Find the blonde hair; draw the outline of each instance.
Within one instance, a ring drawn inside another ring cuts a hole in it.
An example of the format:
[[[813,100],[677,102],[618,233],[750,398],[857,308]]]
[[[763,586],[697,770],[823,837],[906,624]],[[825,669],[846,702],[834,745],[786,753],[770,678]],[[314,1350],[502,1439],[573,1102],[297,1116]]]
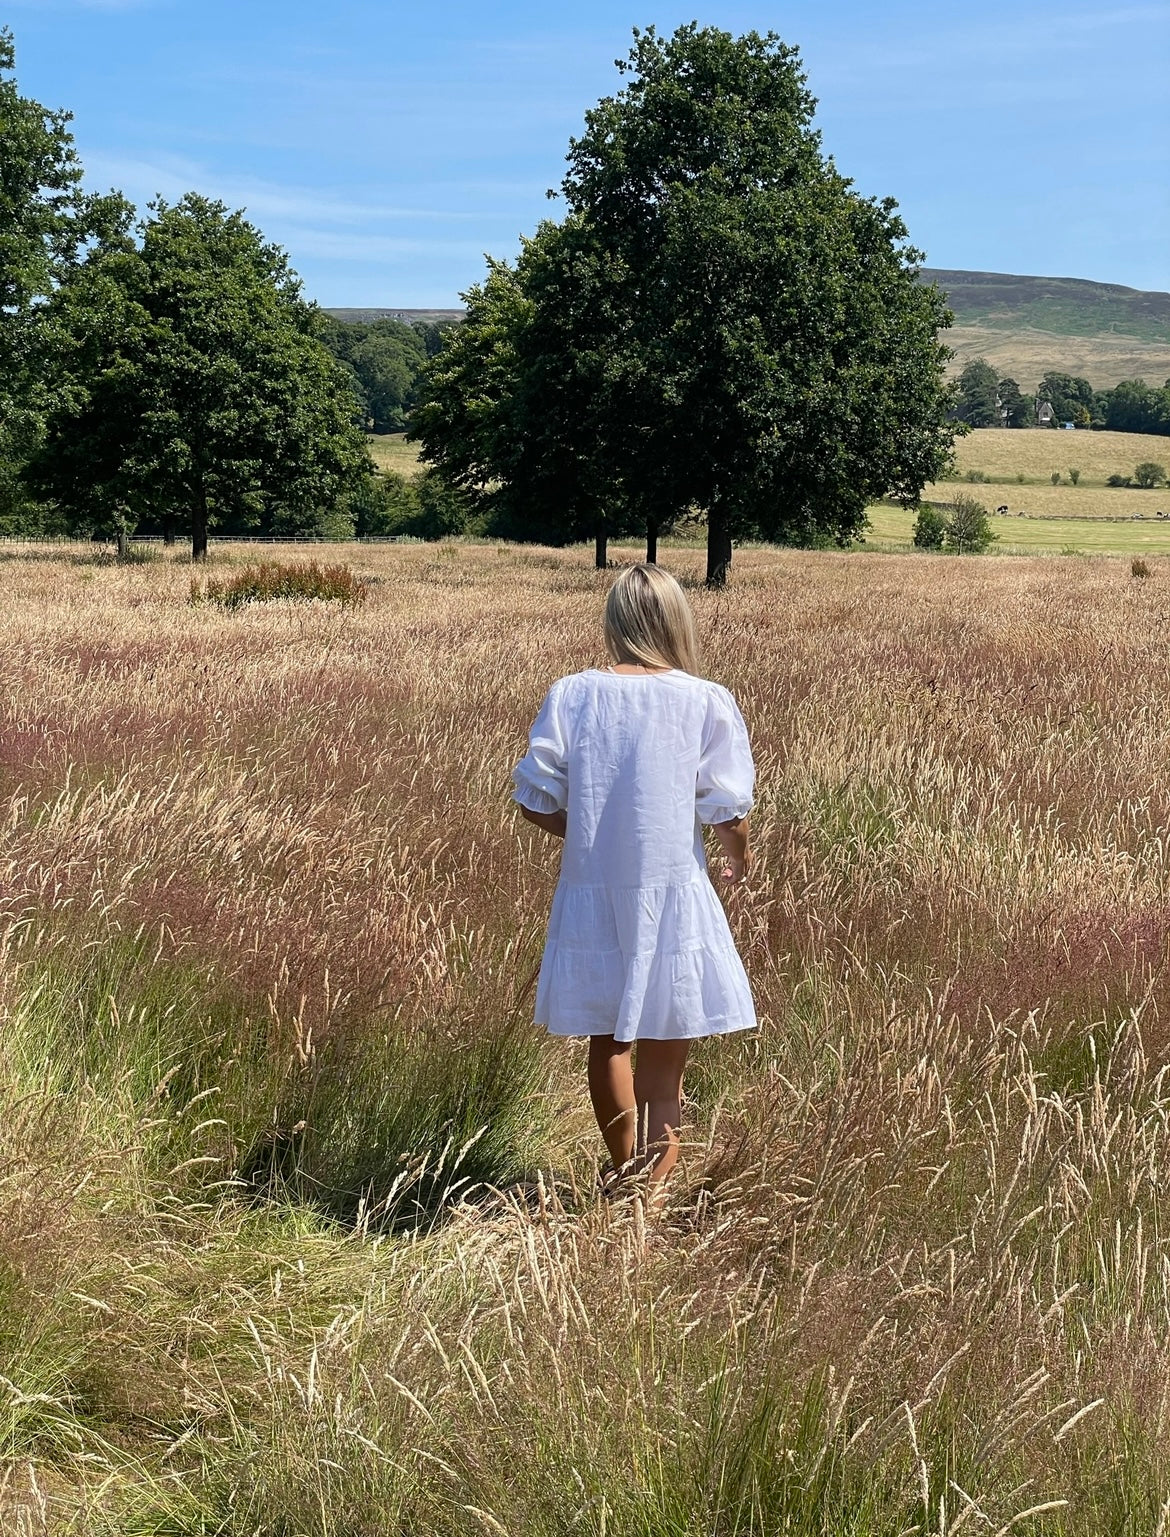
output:
[[[623,570],[608,593],[604,618],[604,633],[607,650],[615,662],[638,664],[651,668],[673,668],[696,675],[700,665],[698,640],[692,611],[678,582],[655,564],[639,564]]]

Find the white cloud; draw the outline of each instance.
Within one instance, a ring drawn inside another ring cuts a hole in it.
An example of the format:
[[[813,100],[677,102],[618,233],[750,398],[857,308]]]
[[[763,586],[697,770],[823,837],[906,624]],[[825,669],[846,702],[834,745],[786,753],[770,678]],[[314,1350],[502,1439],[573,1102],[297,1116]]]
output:
[[[459,223],[476,219],[474,212],[356,201],[322,189],[278,183],[221,172],[184,157],[167,155],[151,159],[87,150],[85,156],[87,179],[94,187],[116,186],[137,203],[144,203],[157,195],[171,201],[192,190],[220,200],[232,208],[243,208],[255,219],[302,220],[329,225],[368,227],[386,222],[424,220]]]

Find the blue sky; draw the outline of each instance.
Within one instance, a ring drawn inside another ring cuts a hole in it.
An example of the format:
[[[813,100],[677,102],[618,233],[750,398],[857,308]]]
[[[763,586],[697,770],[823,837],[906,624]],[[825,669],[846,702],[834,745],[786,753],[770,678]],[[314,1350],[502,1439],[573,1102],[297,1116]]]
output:
[[[521,236],[556,208],[543,194],[560,180],[565,149],[589,105],[618,86],[613,59],[626,53],[634,25],[668,31],[691,18],[736,32],[771,29],[801,49],[827,150],[864,193],[894,196],[930,265],[1088,278],[1170,290],[1170,3],[965,6],[938,0],[794,0],[784,5],[710,3],[678,10],[654,0],[593,0],[587,5],[439,0],[410,5],[355,0],[7,0],[3,18],[15,33],[20,88],[48,105],[67,107],[92,186],[118,186],[137,203],[194,189],[246,209],[267,236],[286,246],[309,294],[327,306],[449,307],[483,273],[483,252],[511,256]]]

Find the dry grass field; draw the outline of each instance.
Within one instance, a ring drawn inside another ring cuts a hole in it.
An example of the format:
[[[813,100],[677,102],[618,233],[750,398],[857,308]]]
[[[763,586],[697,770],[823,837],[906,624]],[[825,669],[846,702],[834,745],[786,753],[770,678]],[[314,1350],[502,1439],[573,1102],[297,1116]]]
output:
[[[1053,369],[1089,379],[1095,389],[1111,388],[1128,379],[1143,378],[1150,384],[1161,385],[1170,374],[1170,347],[1163,341],[1149,341],[1127,336],[1079,336],[1015,326],[1008,328],[957,325],[945,334],[945,340],[955,353],[949,372],[956,377],[968,362],[982,357],[993,365],[1001,377],[1014,377],[1024,391],[1034,391],[1046,371]]]
[[[528,1022],[556,851],[509,809],[508,773],[549,680],[599,660],[600,578],[586,554],[452,543],[341,551],[372,584],[361,607],[277,603],[229,613],[188,603],[189,565],[105,565],[87,549],[5,549],[0,571],[3,698],[3,1029],[0,1033],[0,1529],[14,1537],[422,1537],[709,1537],[1156,1533],[1170,1524],[1170,643],[1162,579],[1134,580],[1127,560],[976,560],[742,551],[726,594],[692,590],[710,672],[739,696],[759,760],[758,879],[731,906],[763,1022],[758,1037],[701,1046],[688,1079],[687,1155],[661,1218],[599,1203],[580,1045],[547,1041]],[[669,553],[672,569],[696,583],[700,552]]]
[[[1099,431],[987,429],[976,430],[956,440],[956,465],[961,475],[975,468],[995,479],[1010,482],[1022,473],[1027,480],[1049,485],[1051,473],[1058,472],[1066,482],[1070,467],[1081,470],[1079,490],[1094,484],[1102,486],[1110,474],[1132,475],[1135,465],[1149,459],[1170,466],[1170,438],[1157,435]]]

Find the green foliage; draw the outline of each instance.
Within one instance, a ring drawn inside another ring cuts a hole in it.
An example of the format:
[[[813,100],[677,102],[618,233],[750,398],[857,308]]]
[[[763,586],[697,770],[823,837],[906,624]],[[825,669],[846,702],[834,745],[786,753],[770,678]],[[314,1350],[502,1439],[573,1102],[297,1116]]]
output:
[[[913,543],[916,548],[930,550],[939,550],[943,548],[948,521],[943,510],[929,504],[923,504],[918,511],[913,530]]]
[[[1082,470],[1078,468],[1070,468],[1068,471],[1068,476],[1070,483],[1074,486],[1078,486]]]
[[[1061,473],[1058,471],[1052,471],[1050,477],[1050,483],[1054,486],[1061,484]]]
[[[393,537],[398,535],[427,540],[438,540],[469,532],[481,532],[482,523],[467,492],[450,482],[442,471],[433,468],[412,479],[392,470],[375,476],[363,485],[350,501],[349,509],[358,537]]]
[[[960,495],[952,505],[948,519],[943,542],[945,549],[956,554],[979,554],[985,552],[997,538],[991,527],[987,508],[975,499]]]
[[[983,471],[978,469],[971,469],[966,472],[965,479],[970,483],[986,483],[989,479],[988,475]]]
[[[376,433],[401,432],[407,425],[418,379],[429,355],[427,339],[421,328],[388,318],[380,319],[371,324],[361,324],[324,317],[322,339],[336,358],[350,370],[366,417]]]
[[[1000,417],[1004,425],[1018,429],[1032,427],[1035,421],[1035,397],[1023,393],[1015,380],[1008,377],[999,380],[997,387]]]
[[[205,554],[208,532],[321,533],[371,471],[347,376],[318,339],[319,315],[303,298],[283,252],[267,243],[239,214],[191,193],[173,207],[158,201],[133,240],[128,221],[94,245],[47,305],[55,344],[45,361],[65,382],[29,471],[31,485],[55,502],[78,533],[190,530],[195,557]]]
[[[1107,486],[1117,488],[1124,487],[1128,487],[1132,485],[1132,477],[1128,476],[1124,476],[1119,473],[1113,473],[1108,476],[1106,482]]]
[[[958,418],[974,428],[1000,426],[1000,407],[998,401],[998,380],[995,371],[985,359],[975,359],[965,366],[960,376],[957,412]]]
[[[414,517],[402,530],[428,540],[436,540],[467,532],[471,516],[471,509],[467,495],[437,470],[431,468],[418,477],[414,484],[418,510]]]
[[[426,374],[413,427],[427,459],[492,511],[496,531],[552,542],[649,526],[665,529],[694,507],[708,514],[708,580],[725,576],[732,537],[846,542],[862,527],[867,502],[888,493],[910,503],[945,463],[953,433],[937,330],[949,320],[940,294],[915,280],[917,260],[891,200],[863,200],[822,154],[798,54],[772,34],[740,37],[692,23],[666,39],[636,30],[622,90],[590,109],[582,136],[571,142],[562,190],[569,212],[561,225],[542,224],[513,267],[495,262],[468,298],[468,317]]]
[[[1136,466],[1133,478],[1136,485],[1144,489],[1152,489],[1164,483],[1167,477],[1165,467],[1159,463],[1152,461],[1144,461]]]
[[[221,579],[210,579],[202,586],[193,580],[191,588],[191,602],[209,602],[230,611],[250,603],[280,600],[316,600],[337,601],[345,605],[359,604],[366,599],[367,587],[347,566],[340,564],[321,566],[316,561],[306,564],[287,564],[276,562],[261,562],[247,567],[235,575]]]
[[[1129,380],[1120,383],[1104,397],[1104,425],[1111,430],[1158,434],[1170,434],[1170,381],[1160,390],[1154,389],[1141,380]]]

